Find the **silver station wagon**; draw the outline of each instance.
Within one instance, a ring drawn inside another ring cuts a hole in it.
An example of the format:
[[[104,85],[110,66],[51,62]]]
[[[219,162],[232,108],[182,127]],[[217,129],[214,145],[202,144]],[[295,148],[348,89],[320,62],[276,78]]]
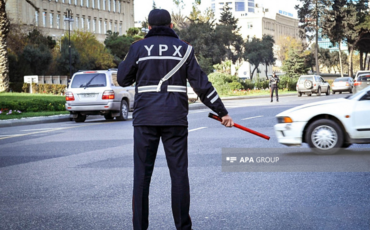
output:
[[[302,75],[298,80],[296,88],[298,93],[298,97],[302,96],[302,94],[307,94],[305,95],[310,96],[314,93],[318,96],[322,95],[320,94],[322,93],[326,93],[326,95],[330,95],[330,87],[329,83],[324,80],[321,76],[317,75]]]
[[[132,110],[134,105],[135,88],[134,86],[124,87],[119,86],[117,82],[117,70],[100,70],[98,71],[82,71],[74,74],[66,92],[66,102],[65,106],[67,111],[70,111],[71,117],[77,122],[84,122],[88,115],[103,115],[106,120],[112,120],[115,118],[118,120],[127,120],[129,110]]]

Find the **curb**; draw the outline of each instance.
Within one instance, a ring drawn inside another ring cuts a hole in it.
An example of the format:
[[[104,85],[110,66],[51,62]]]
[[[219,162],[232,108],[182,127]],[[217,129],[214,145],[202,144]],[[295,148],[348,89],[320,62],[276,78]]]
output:
[[[57,115],[53,116],[35,117],[17,119],[5,120],[1,120],[0,123],[0,127],[8,127],[24,125],[31,124],[35,124],[52,123],[70,121],[69,115]],[[220,98],[223,100],[234,100],[247,99],[266,98],[271,97],[268,95],[263,95],[259,96],[242,96],[230,97]],[[197,103],[191,104],[189,106],[189,110],[205,109],[209,108],[200,102],[195,102]],[[278,96],[292,96],[295,94],[282,94]]]

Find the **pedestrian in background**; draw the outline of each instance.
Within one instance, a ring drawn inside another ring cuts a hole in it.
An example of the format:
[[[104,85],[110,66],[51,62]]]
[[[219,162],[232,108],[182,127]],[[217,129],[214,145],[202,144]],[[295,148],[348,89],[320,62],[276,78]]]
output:
[[[187,118],[188,112],[187,79],[202,102],[221,117],[223,125],[231,128],[234,124],[215,89],[209,81],[207,76],[201,69],[195,57],[192,46],[180,40],[174,31],[169,12],[162,9],[154,9],[148,15],[149,31],[145,38],[132,44],[126,57],[119,65],[117,76],[118,83],[123,87],[131,85],[136,82],[135,91],[136,89],[133,118],[134,134],[134,180],[132,205],[133,209],[133,226],[135,230],[147,230],[149,223],[149,188],[160,139],[162,140],[171,177],[171,195],[172,211],[176,229],[189,230],[193,226],[189,215],[190,201],[190,193],[188,173],[188,123]]]
[[[269,82],[270,90],[271,103],[272,101],[273,103],[273,96],[275,90],[276,92],[276,101],[279,102],[278,93],[278,84],[280,80],[278,76],[277,76],[275,72],[274,72],[272,77],[271,78]]]

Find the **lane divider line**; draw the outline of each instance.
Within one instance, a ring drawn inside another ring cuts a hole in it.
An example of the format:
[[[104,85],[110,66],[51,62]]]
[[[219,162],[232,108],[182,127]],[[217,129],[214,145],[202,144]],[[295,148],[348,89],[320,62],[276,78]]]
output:
[[[62,130],[74,128],[88,126],[97,125],[102,123],[97,123],[99,124],[90,124],[82,125],[71,127],[57,128],[50,130],[41,131],[29,133],[24,134],[20,134],[11,136],[1,137],[0,140],[12,138],[16,137],[20,137],[25,136],[37,134],[41,133],[45,133],[49,132]],[[111,123],[113,122],[107,122],[103,124]]]
[[[263,117],[263,115],[260,116],[250,117],[242,119],[243,120],[253,119],[256,118]]]
[[[192,129],[187,132],[190,132],[195,131],[207,128],[208,127],[202,127],[198,128]]]

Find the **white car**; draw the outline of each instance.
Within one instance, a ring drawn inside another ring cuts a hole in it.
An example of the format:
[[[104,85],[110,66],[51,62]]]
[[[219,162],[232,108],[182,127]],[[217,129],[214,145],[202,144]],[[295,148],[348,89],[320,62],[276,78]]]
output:
[[[299,146],[303,143],[307,143],[312,150],[317,153],[329,154],[334,153],[340,149],[348,147],[352,144],[366,144],[370,143],[370,86],[357,93],[346,98],[329,100],[312,103],[307,104],[290,109],[276,115],[278,122],[274,127],[279,143],[289,146]]]
[[[99,70],[97,71],[81,71],[74,74],[66,92],[66,102],[65,106],[67,111],[70,111],[71,117],[77,122],[84,122],[87,115],[103,115],[106,120],[113,120],[114,116],[118,120],[127,120],[129,110],[133,110],[135,91],[135,86],[123,87],[119,86],[117,82],[117,71],[113,70]]]

